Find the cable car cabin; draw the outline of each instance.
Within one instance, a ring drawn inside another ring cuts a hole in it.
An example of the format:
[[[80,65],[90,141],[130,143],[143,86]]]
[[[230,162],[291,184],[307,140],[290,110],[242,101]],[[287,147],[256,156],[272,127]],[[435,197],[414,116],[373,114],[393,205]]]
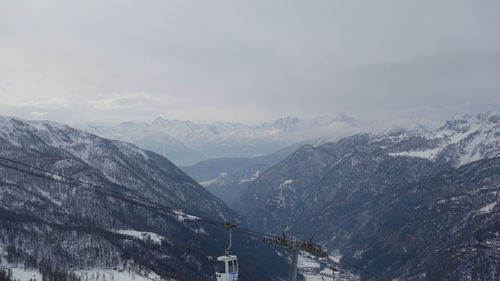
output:
[[[227,255],[223,256],[217,257],[216,274],[217,281],[237,281],[238,279],[238,264],[237,257],[233,255]]]

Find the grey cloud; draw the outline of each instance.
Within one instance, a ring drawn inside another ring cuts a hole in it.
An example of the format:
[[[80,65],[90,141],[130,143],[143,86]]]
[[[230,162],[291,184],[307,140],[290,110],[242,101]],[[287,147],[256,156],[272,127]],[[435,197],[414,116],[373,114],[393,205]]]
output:
[[[145,120],[158,116],[199,121],[238,121],[256,123],[287,115],[309,117],[344,112],[357,117],[389,119],[411,116],[443,119],[455,114],[476,112],[499,108],[500,28],[500,2],[455,0],[431,1],[277,1],[133,1],[129,0],[91,1],[0,1],[0,96],[4,102],[0,106],[3,112],[27,117],[32,112],[47,112],[46,118],[58,120],[116,122],[130,119]],[[66,100],[68,108],[46,104],[41,111],[39,105],[51,100]]]
[[[36,112],[31,112],[30,114],[31,116],[40,117],[46,116],[48,114],[45,112],[34,111]]]
[[[16,102],[8,102],[7,105],[15,107],[29,108],[50,109],[60,109],[67,108],[68,104],[67,100],[60,98],[55,98],[51,99],[31,100],[27,100]]]

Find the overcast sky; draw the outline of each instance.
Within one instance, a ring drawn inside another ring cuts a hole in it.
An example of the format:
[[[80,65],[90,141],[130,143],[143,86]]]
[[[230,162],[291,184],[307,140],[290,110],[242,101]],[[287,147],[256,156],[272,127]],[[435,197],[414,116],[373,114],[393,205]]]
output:
[[[500,108],[500,0],[442,0],[290,1],[253,1],[89,0],[0,0],[0,114],[33,119],[45,119],[71,123],[93,122],[110,124],[128,120],[148,121],[158,117],[204,122],[217,121],[256,123],[289,115],[305,118],[343,113],[362,119],[388,119],[413,117],[439,120],[462,114],[471,114]]]

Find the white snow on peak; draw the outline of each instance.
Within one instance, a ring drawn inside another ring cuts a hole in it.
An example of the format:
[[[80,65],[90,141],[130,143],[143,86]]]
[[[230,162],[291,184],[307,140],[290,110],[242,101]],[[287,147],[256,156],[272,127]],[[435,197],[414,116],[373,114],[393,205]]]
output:
[[[298,269],[299,273],[303,276],[305,281],[332,281],[332,272],[330,268],[326,264],[318,262],[315,258],[306,254],[300,254],[298,258]],[[336,274],[335,280],[340,281],[350,281],[359,280],[359,276],[347,271],[343,270],[342,272]],[[338,257],[330,256],[330,260],[338,263],[339,261]]]
[[[286,193],[287,193],[286,189],[295,181],[292,179],[288,179],[284,181],[278,186],[278,194],[274,197],[272,201],[279,207],[277,208],[282,208],[286,206],[285,192]]]
[[[423,133],[418,135],[434,143],[434,146],[406,151],[401,151],[389,153],[392,156],[400,156],[424,158],[433,161],[437,159],[442,153],[450,149],[454,152],[454,166],[461,166],[478,160],[500,156],[500,116],[498,113],[490,112],[485,114],[480,114],[474,117],[465,117],[462,119],[448,121],[444,126],[436,130]],[[400,135],[391,136],[396,143],[407,138],[407,134],[404,133]]]
[[[177,219],[180,221],[189,220],[201,220],[200,218],[196,216],[190,215],[187,214],[182,211],[178,210],[174,210],[176,211],[172,211],[177,215]]]
[[[218,178],[216,178],[211,180],[200,182],[199,183],[199,184],[205,187],[209,186],[210,185],[214,184],[218,182]]]
[[[358,131],[356,122],[353,118],[343,115],[329,118],[317,118],[313,120],[303,120],[293,117],[285,117],[272,122],[250,125],[238,123],[223,122],[203,123],[197,123],[189,121],[171,120],[159,118],[149,123],[126,122],[115,126],[88,125],[83,124],[78,127],[103,137],[131,142],[143,147],[154,139],[158,143],[162,143],[174,147],[184,147],[200,153],[209,158],[228,157],[252,157],[258,155],[266,154],[299,142],[308,141],[318,138],[329,138],[333,136],[346,136]]]
[[[320,268],[320,264],[315,260],[311,258],[304,255],[299,255],[298,262],[298,267],[302,269],[305,268]]]

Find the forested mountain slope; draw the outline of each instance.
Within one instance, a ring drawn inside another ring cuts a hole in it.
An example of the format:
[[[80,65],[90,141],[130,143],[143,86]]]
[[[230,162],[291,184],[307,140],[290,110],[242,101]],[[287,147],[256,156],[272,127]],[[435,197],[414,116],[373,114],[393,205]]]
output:
[[[492,276],[498,276],[499,263],[500,211],[500,114],[491,113],[450,121],[437,130],[429,132],[415,132],[403,130],[357,135],[316,147],[304,146],[279,164],[266,171],[256,179],[241,198],[239,209],[253,228],[274,232],[287,228],[291,233],[315,234],[317,239],[346,259],[351,261],[360,267],[387,280],[398,278],[418,280],[492,280]]]
[[[24,263],[29,267],[63,271],[87,268],[124,268],[143,273],[150,272],[177,280],[208,280],[213,277],[214,258],[222,253],[227,243],[227,231],[177,217],[156,214],[139,207],[83,190],[29,176],[10,169],[0,168],[0,245],[4,254],[3,258],[11,262]],[[157,154],[142,150],[133,145],[124,142],[107,140],[57,123],[24,120],[8,117],[0,117],[0,155],[124,193],[163,204],[169,207],[218,220],[239,222],[237,215],[168,160]],[[240,255],[242,280],[270,280],[282,272],[285,262],[265,246],[237,235],[233,250]]]

